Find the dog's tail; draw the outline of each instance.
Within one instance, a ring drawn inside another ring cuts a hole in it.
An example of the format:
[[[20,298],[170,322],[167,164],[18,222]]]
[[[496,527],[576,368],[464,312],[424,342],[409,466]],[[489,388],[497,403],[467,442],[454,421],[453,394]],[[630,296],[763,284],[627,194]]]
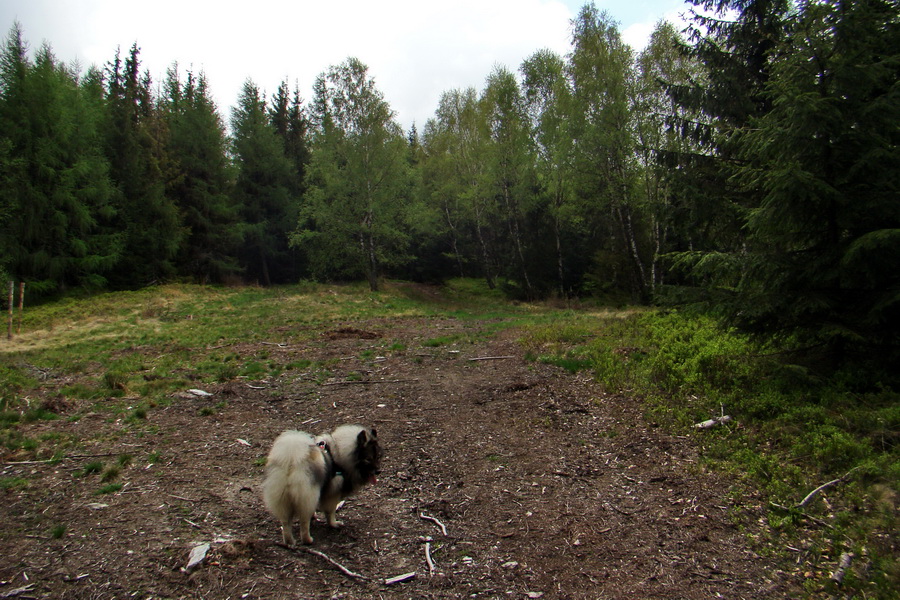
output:
[[[266,477],[263,484],[263,499],[268,509],[282,522],[291,522],[295,517],[306,518],[311,517],[319,498],[319,490],[329,470],[322,450],[314,444],[311,436],[296,432],[285,432],[276,442],[267,460]]]

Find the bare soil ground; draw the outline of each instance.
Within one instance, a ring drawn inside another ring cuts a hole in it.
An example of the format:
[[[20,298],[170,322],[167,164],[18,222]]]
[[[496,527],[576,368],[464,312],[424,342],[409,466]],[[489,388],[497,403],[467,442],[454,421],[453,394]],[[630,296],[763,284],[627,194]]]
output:
[[[670,435],[644,421],[640,400],[605,391],[589,378],[525,359],[514,329],[479,338],[483,342],[423,348],[422,341],[444,335],[478,332],[486,323],[464,320],[410,318],[356,322],[324,332],[309,344],[267,345],[272,357],[282,361],[335,359],[328,381],[297,371],[266,381],[237,380],[204,388],[212,397],[176,396],[171,404],[151,409],[139,428],[104,414],[18,425],[27,437],[70,435],[93,442],[55,463],[25,461],[14,455],[2,456],[2,477],[27,479],[27,484],[0,491],[0,597],[37,598],[560,598],[781,598],[791,596],[783,565],[757,555],[736,525],[727,480],[700,467],[694,439]],[[262,461],[278,432],[292,427],[318,433],[348,421],[377,427],[386,454],[380,481],[347,501],[339,514],[344,527],[333,531],[320,521],[313,524],[316,555],[282,546],[277,522],[265,511],[260,496]],[[75,476],[91,459],[113,463],[122,453],[134,457],[116,479],[126,485],[116,493],[98,495],[99,476]],[[401,340],[406,348],[382,358],[371,354],[382,339]],[[191,548],[209,542],[207,557],[188,572],[185,568]],[[80,407],[57,398],[57,412],[74,414]],[[413,571],[416,577],[387,586],[384,580]],[[248,346],[231,350],[251,357],[260,348]],[[328,559],[365,578],[348,576]],[[49,380],[47,402],[56,397]],[[427,564],[426,543],[435,570]]]

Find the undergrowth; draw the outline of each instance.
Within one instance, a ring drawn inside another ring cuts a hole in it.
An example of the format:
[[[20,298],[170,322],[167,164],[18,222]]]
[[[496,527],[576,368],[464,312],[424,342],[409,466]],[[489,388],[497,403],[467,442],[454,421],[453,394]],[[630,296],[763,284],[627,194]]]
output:
[[[568,368],[589,368],[607,388],[644,397],[648,420],[695,437],[708,464],[732,474],[738,482],[735,495],[761,493],[764,499],[762,519],[768,526],[768,534],[758,541],[762,551],[801,554],[797,572],[810,596],[841,594],[848,598],[897,598],[900,576],[896,539],[900,477],[900,393],[883,383],[860,387],[858,373],[837,372],[825,377],[789,361],[788,357],[743,336],[721,330],[711,318],[681,313],[645,311],[625,318],[569,316],[556,323],[532,324],[524,341],[533,358]],[[853,553],[853,563],[840,588],[830,577],[842,553]],[[693,425],[726,414],[732,421],[709,429],[697,429]],[[823,483],[840,480],[815,495],[805,506],[798,506],[808,493]],[[748,511],[742,519],[760,519],[759,511]]]

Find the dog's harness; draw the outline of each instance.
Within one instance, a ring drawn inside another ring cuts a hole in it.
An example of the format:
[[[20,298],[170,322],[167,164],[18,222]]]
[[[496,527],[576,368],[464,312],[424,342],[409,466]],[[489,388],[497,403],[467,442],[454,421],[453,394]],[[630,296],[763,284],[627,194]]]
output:
[[[317,442],[317,446],[329,457],[329,470],[327,475],[326,484],[328,483],[336,477],[341,476],[342,478],[341,492],[346,495],[348,493],[352,490],[352,484],[342,468],[338,464],[335,460],[326,442],[324,440]]]

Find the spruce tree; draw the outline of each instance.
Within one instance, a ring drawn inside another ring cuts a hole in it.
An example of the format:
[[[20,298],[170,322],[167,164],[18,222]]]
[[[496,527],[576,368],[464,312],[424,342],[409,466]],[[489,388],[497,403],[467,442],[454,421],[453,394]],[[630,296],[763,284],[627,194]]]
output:
[[[107,104],[110,117],[107,129],[107,154],[111,167],[111,175],[117,187],[118,227],[124,242],[123,260],[113,280],[120,287],[137,287],[166,280],[175,274],[174,258],[185,235],[175,203],[165,192],[165,182],[161,165],[167,161],[165,154],[167,131],[163,128],[152,93],[149,76],[140,73],[140,49],[134,44],[123,62],[118,52],[108,68]]]
[[[186,235],[177,257],[179,273],[196,281],[222,283],[240,274],[238,255],[242,238],[239,222],[239,211],[230,193],[233,181],[232,170],[227,158],[227,140],[224,125],[209,91],[205,76],[188,72],[182,83],[176,64],[168,70],[162,109],[169,135],[167,144],[166,193],[178,205]]]
[[[295,280],[297,271],[293,251],[288,245],[288,238],[297,221],[297,201],[291,195],[292,183],[295,179],[292,165],[285,155],[283,142],[269,120],[265,101],[256,85],[248,80],[244,85],[232,116],[232,150],[237,169],[233,197],[238,207],[243,229],[241,260],[247,277],[264,285]]]
[[[49,293],[75,286],[102,286],[118,258],[117,237],[104,226],[115,215],[110,203],[112,192],[108,176],[108,165],[102,153],[100,134],[100,115],[85,89],[79,86],[74,72],[57,61],[48,45],[38,50],[34,63],[28,61],[21,29],[16,23],[11,31],[0,60],[0,153],[0,180],[4,181],[3,199],[8,215],[0,229],[0,242],[11,276],[29,283],[34,292]]]
[[[900,77],[900,35],[895,4],[882,0],[858,0],[834,3],[803,2],[779,51],[766,88],[766,102],[771,108],[739,131],[734,144],[743,163],[737,179],[744,193],[758,198],[747,220],[748,239],[742,274],[729,309],[734,322],[747,329],[806,345],[820,344],[837,364],[852,352],[893,360],[900,349],[900,207],[897,194],[900,184],[900,99],[896,92]]]

